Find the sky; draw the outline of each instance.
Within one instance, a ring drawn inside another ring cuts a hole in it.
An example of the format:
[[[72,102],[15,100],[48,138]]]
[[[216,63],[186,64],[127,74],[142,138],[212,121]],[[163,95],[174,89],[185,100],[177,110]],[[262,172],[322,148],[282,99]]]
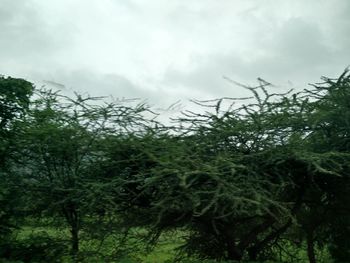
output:
[[[309,83],[319,82],[321,76],[338,77],[350,63],[350,0],[140,0],[0,0],[0,75],[24,78],[33,82],[38,86],[45,85],[95,95],[111,95],[118,98],[142,98],[159,107],[164,107],[178,100],[185,102],[189,99],[207,99],[225,97],[239,97],[245,95],[245,90],[227,81],[224,77],[249,85],[256,85],[258,77],[266,80],[282,91],[291,87],[297,89],[307,88]]]

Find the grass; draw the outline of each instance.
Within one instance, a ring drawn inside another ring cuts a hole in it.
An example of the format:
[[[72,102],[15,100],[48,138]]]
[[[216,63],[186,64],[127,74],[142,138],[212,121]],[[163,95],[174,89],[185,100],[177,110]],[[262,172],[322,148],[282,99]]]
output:
[[[158,263],[173,262],[176,255],[176,248],[183,243],[183,232],[173,232],[164,234],[160,237],[159,242],[154,249],[146,253],[144,244],[140,243],[139,238],[145,235],[147,231],[140,229],[135,229],[131,236],[124,245],[124,259],[113,260],[112,256],[119,249],[118,244],[119,237],[114,233],[105,238],[102,243],[97,239],[90,238],[83,232],[81,233],[80,254],[84,259],[80,262],[97,262],[144,263]],[[34,237],[44,237],[66,245],[65,253],[61,258],[57,258],[57,262],[69,263],[73,262],[68,252],[70,234],[66,227],[53,227],[48,223],[32,225],[28,220],[28,224],[15,233],[16,240],[23,243],[28,242],[35,243]],[[285,262],[308,262],[305,247],[294,248],[290,245],[286,245],[288,251],[293,252],[299,258],[294,261],[286,260],[288,255],[281,255]],[[321,263],[331,262],[327,249],[317,250],[319,261]],[[193,262],[204,262],[194,260]]]
[[[109,258],[106,262],[116,262],[135,263],[139,262],[148,263],[161,263],[174,261],[176,247],[181,246],[181,239],[179,235],[175,233],[161,236],[159,242],[156,247],[147,253],[146,250],[138,240],[138,237],[146,235],[144,230],[135,230],[125,246],[128,255],[122,260],[114,261]],[[113,234],[104,239],[102,244],[98,239],[88,239],[85,233],[81,232],[80,250],[80,254],[87,258],[82,262],[104,262],[106,261],[101,261],[101,258],[108,258],[114,253],[117,248],[118,240],[119,237]],[[21,229],[14,233],[14,238],[20,243],[27,242],[34,237],[45,237],[60,242],[69,244],[70,240],[70,234],[68,228],[47,226],[46,224],[41,225],[31,225],[29,220],[29,224],[25,226],[21,227]],[[68,263],[72,261],[67,253],[58,262]]]

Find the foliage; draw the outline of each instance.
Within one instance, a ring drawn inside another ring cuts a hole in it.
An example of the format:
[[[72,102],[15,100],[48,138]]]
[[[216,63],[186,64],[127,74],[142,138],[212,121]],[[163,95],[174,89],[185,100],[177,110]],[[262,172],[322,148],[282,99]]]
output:
[[[14,144],[14,138],[17,131],[17,125],[26,114],[29,106],[30,97],[34,89],[33,84],[21,79],[7,78],[0,76],[0,247],[7,246],[7,238],[15,226],[15,224],[19,216],[18,212],[19,198],[17,198],[19,192],[9,186],[10,182],[16,179],[9,171],[11,165],[13,165],[13,156],[16,150],[13,146]]]
[[[17,143],[22,146],[19,158],[23,164],[17,173],[23,178],[21,186],[26,190],[30,205],[26,208],[31,214],[39,216],[43,214],[60,218],[64,218],[71,231],[71,248],[73,255],[79,251],[79,231],[85,227],[86,217],[92,218],[98,214],[103,204],[98,199],[102,183],[96,168],[106,157],[104,141],[111,133],[122,133],[127,129],[137,129],[139,114],[146,109],[142,104],[134,108],[113,103],[99,105],[98,99],[78,96],[74,99],[62,96],[55,92],[42,90],[38,94],[39,98],[33,102],[29,115],[22,127]]]
[[[20,260],[24,262],[60,262],[59,259],[64,254],[67,249],[66,245],[62,241],[53,239],[44,232],[42,233],[28,236],[26,239],[18,240],[11,242],[7,247],[2,247],[1,255],[6,258],[10,260]]]
[[[148,226],[150,230],[150,244],[154,243],[162,231],[183,226],[188,232],[187,242],[181,249],[188,254],[204,258],[239,260],[243,259],[258,260],[274,259],[276,247],[281,247],[282,240],[287,238],[294,242],[303,242],[304,236],[308,246],[307,250],[310,262],[315,262],[314,246],[316,241],[321,246],[325,244],[337,244],[338,249],[330,250],[336,259],[350,258],[344,237],[330,222],[347,217],[349,211],[346,207],[348,187],[349,140],[348,113],[349,89],[350,77],[346,72],[335,81],[325,78],[325,83],[312,90],[291,94],[269,94],[266,89],[267,84],[263,82],[256,88],[247,87],[253,94],[255,101],[236,108],[221,109],[222,100],[217,100],[213,106],[200,102],[195,102],[215,111],[197,114],[190,112],[184,114],[174,132],[165,134],[159,132],[138,141],[137,154],[143,164],[146,155],[151,160],[151,164],[138,169],[118,174],[122,204],[127,204],[126,222],[133,226]],[[300,227],[305,235],[296,239],[291,237],[287,232]],[[342,219],[338,222],[343,230],[348,229],[348,220]],[[319,232],[317,240],[315,231]]]
[[[3,89],[1,114],[3,145],[7,165],[2,170],[7,187],[1,187],[0,201],[8,204],[0,218],[4,230],[9,219],[3,215],[14,215],[9,209],[12,201],[21,205],[22,213],[35,219],[47,218],[50,226],[57,224],[69,230],[71,256],[76,260],[85,256],[80,247],[83,242],[100,243],[99,250],[113,235],[113,259],[130,254],[132,247],[151,249],[159,243],[163,234],[180,230],[183,236],[176,249],[178,260],[239,261],[300,261],[298,250],[303,249],[311,263],[321,258],[317,252],[328,250],[336,262],[348,261],[350,257],[350,212],[348,207],[350,184],[349,174],[350,170],[350,74],[346,70],[338,79],[323,78],[323,82],[303,91],[278,94],[268,92],[270,84],[261,80],[257,87],[240,86],[251,91],[252,97],[243,99],[227,98],[209,101],[193,101],[205,109],[198,113],[186,111],[168,127],[150,118],[155,115],[146,104],[129,104],[119,101],[104,104],[103,99],[79,96],[71,98],[49,90],[37,90],[35,99],[29,100],[32,85],[16,79],[2,79],[3,85],[17,87],[21,82],[24,88],[15,96]],[[49,250],[48,255],[65,254],[67,243],[55,250],[41,237],[32,237],[28,245],[35,253],[36,249]],[[12,258],[20,259],[25,257],[13,245]],[[21,196],[14,195],[20,188],[22,192]]]

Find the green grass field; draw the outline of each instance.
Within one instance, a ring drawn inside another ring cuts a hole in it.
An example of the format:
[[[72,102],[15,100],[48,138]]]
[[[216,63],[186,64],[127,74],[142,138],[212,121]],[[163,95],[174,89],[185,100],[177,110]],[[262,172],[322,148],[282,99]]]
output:
[[[174,233],[161,236],[158,245],[151,250],[148,250],[143,247],[141,243],[136,240],[136,236],[142,236],[145,231],[140,230],[134,232],[125,245],[128,254],[122,259],[118,259],[118,261],[113,261],[109,258],[115,251],[118,237],[114,235],[107,236],[102,243],[100,240],[92,239],[87,239],[83,233],[81,233],[80,252],[82,256],[82,262],[119,262],[132,263],[136,262],[155,263],[171,262],[175,259],[176,249],[181,243],[181,239],[179,235]],[[30,246],[31,241],[35,242],[34,239],[39,236],[41,240],[44,238],[55,240],[59,243],[65,243],[69,244],[70,235],[68,229],[61,228],[57,227],[39,226],[26,225],[14,233],[14,239],[20,243],[28,243],[28,250],[32,249]],[[72,262],[69,255],[63,255],[62,257],[57,259],[57,262],[63,262],[67,263]]]
[[[57,256],[51,255],[51,262],[61,262],[65,263],[76,262],[109,262],[132,263],[169,263],[175,261],[176,253],[176,248],[183,244],[183,236],[185,233],[180,231],[163,234],[154,248],[148,251],[139,239],[147,232],[141,229],[135,230],[123,245],[124,252],[124,256],[121,256],[117,259],[112,259],[116,252],[121,250],[118,244],[118,236],[112,234],[105,238],[102,243],[99,239],[91,239],[83,232],[81,233],[80,252],[79,260],[73,261],[69,254],[69,239],[70,235],[67,229],[60,227],[54,227],[43,224],[43,225],[33,224],[29,221],[26,225],[14,233],[14,237],[19,243],[24,244],[24,249],[28,253],[41,253],[40,248],[37,252],[35,244],[37,241],[41,242],[41,246],[47,247],[49,252],[52,248],[56,249],[59,248],[55,244],[65,244],[65,249],[58,253]],[[275,261],[272,263],[283,262],[308,262],[305,247],[295,248],[291,246],[286,248],[287,253],[294,254],[295,258],[289,257],[287,254],[281,255],[282,261]],[[331,262],[327,250],[317,250],[318,262],[323,263],[327,263]],[[179,262],[194,263],[204,262],[204,261],[193,259],[183,260]],[[51,240],[57,242],[51,246]],[[46,262],[38,260],[29,262]],[[5,261],[8,262],[23,262],[21,261]],[[206,261],[209,263],[218,261]]]

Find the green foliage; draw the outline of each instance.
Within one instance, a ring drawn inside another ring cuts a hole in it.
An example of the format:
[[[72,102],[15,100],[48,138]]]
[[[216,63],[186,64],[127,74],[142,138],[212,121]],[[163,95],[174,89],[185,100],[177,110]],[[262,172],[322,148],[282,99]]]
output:
[[[152,164],[131,170],[127,166],[123,172],[118,173],[120,198],[125,210],[125,221],[132,226],[148,226],[151,232],[149,242],[154,243],[162,231],[184,226],[188,232],[187,242],[181,250],[189,255],[204,258],[239,260],[243,259],[258,260],[275,259],[277,247],[282,248],[282,240],[287,239],[296,243],[306,240],[308,256],[312,263],[315,259],[315,244],[322,246],[326,244],[346,244],[331,224],[332,220],[348,215],[347,205],[349,154],[348,149],[349,131],[348,120],[350,75],[346,72],[335,81],[326,78],[324,84],[300,93],[268,94],[264,81],[257,87],[248,87],[256,101],[235,108],[221,109],[223,100],[196,103],[214,110],[199,114],[188,112],[178,120],[180,124],[170,133],[164,133],[162,129],[134,142],[133,149],[137,149],[138,163],[143,163],[147,155]],[[301,227],[304,236],[290,237],[289,231]],[[341,229],[347,229],[348,220],[344,220]],[[343,245],[341,251],[349,258],[345,251],[350,251]]]
[[[8,246],[8,236],[15,227],[19,217],[18,208],[20,202],[20,198],[17,198],[18,194],[18,191],[10,186],[12,182],[16,180],[10,172],[10,168],[14,163],[13,157],[17,149],[13,145],[15,144],[14,139],[17,129],[17,123],[23,119],[28,110],[30,97],[34,89],[33,85],[25,80],[19,79],[7,78],[0,76],[0,250],[4,246]]]
[[[2,247],[0,253],[1,256],[10,260],[19,260],[25,262],[62,262],[58,259],[67,251],[66,245],[62,241],[53,239],[44,232],[39,234],[31,235],[24,239],[14,241],[9,244],[5,247]]]
[[[105,140],[112,134],[121,134],[127,130],[138,129],[137,119],[144,109],[142,105],[133,108],[118,104],[112,103],[104,105],[94,98],[77,96],[75,100],[50,91],[42,90],[37,94],[39,98],[33,102],[29,115],[22,127],[18,140],[18,145],[22,145],[20,157],[22,164],[19,174],[23,178],[21,187],[26,190],[30,204],[27,208],[29,213],[38,216],[42,214],[64,218],[71,231],[71,248],[73,255],[79,252],[79,231],[87,225],[85,218],[103,215],[103,202],[99,198],[104,183],[99,173],[98,167],[106,158]]]
[[[33,92],[33,85],[29,82],[22,79],[11,78],[9,77],[7,78],[0,76],[0,131],[2,131],[7,128],[7,127],[11,121],[22,116],[28,108],[30,103],[29,99]]]
[[[350,257],[349,239],[350,219],[349,209],[350,171],[350,75],[347,70],[337,79],[322,78],[324,82],[298,93],[272,94],[268,92],[269,84],[261,80],[257,87],[244,87],[252,92],[252,98],[240,99],[228,98],[210,101],[193,101],[206,109],[198,113],[186,111],[168,128],[149,117],[152,113],[146,104],[128,104],[121,102],[105,103],[99,98],[77,96],[73,98],[63,96],[58,92],[38,90],[35,99],[29,100],[33,87],[23,80],[1,78],[1,154],[6,163],[0,172],[4,179],[0,189],[0,202],[7,205],[0,214],[0,230],[7,234],[13,215],[12,207],[21,207],[21,213],[38,221],[41,217],[48,218],[48,226],[58,225],[68,230],[72,259],[79,260],[88,257],[109,260],[142,260],[142,257],[132,257],[132,248],[151,250],[159,244],[164,233],[180,230],[184,235],[174,249],[180,262],[188,260],[215,261],[272,261],[297,262],[301,260],[300,250],[304,251],[310,262],[315,262],[322,257],[319,251],[329,251],[335,262],[349,261]],[[39,249],[52,258],[67,254],[67,242],[63,241],[54,248],[46,237],[32,236],[25,249],[22,243],[6,244],[14,251],[8,258],[32,260],[51,260],[42,258]],[[98,248],[94,255],[83,254],[86,243]],[[33,256],[38,255],[38,259],[24,259],[29,255],[17,253],[22,250],[32,251]],[[104,244],[115,245],[108,255],[102,252]],[[19,92],[13,93],[4,88],[10,86]]]

